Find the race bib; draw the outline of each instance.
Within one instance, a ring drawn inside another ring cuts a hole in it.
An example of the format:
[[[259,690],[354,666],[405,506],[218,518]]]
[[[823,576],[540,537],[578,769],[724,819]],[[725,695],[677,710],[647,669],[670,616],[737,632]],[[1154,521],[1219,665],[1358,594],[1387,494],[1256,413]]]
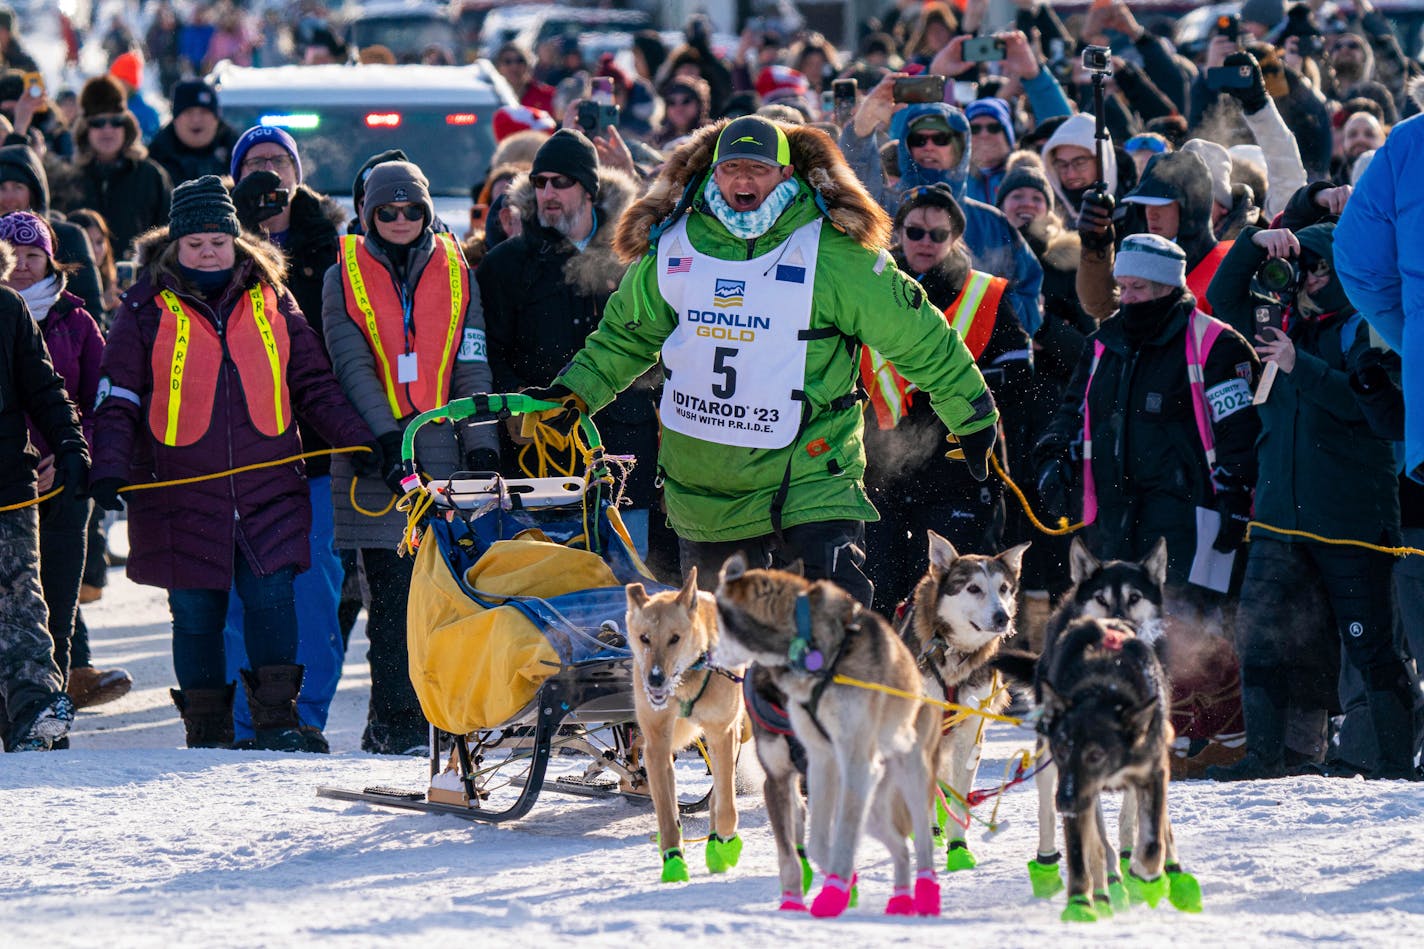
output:
[[[1238,411],[1252,405],[1252,394],[1246,381],[1239,378],[1232,378],[1205,391],[1213,422],[1219,422]]]
[[[466,328],[463,334],[461,346],[457,355],[457,361],[466,363],[487,361],[486,335],[484,331],[476,328]]]

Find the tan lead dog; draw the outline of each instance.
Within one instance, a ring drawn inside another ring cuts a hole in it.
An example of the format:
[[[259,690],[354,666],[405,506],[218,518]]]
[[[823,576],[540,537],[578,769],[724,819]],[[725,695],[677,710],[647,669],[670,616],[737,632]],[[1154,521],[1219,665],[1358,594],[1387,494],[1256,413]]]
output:
[[[659,843],[663,861],[662,882],[684,882],[690,878],[684,855],[673,755],[701,736],[705,744],[713,781],[710,803],[712,829],[707,842],[705,858],[709,872],[721,873],[738,863],[742,845],[737,829],[734,777],[737,749],[744,736],[742,686],[708,666],[708,655],[717,643],[716,603],[711,594],[698,592],[694,567],[681,590],[648,595],[641,583],[628,584],[626,624],[634,669],[634,706],[643,741],[644,762],[659,826]]]

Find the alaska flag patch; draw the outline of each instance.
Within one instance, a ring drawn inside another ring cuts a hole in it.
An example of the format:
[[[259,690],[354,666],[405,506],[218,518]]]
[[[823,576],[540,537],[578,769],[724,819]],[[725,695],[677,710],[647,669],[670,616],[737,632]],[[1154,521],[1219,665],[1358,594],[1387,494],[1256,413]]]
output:
[[[804,284],[807,269],[803,266],[783,265],[778,265],[776,269],[775,280],[782,282],[788,282],[800,284]]]

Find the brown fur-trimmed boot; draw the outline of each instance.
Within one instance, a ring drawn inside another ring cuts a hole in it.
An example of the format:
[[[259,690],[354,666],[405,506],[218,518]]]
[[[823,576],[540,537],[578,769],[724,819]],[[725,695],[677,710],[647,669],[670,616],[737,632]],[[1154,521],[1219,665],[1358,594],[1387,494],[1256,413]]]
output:
[[[228,748],[234,740],[234,731],[232,707],[236,687],[230,683],[219,689],[191,689],[185,690],[171,689],[170,694],[181,715],[185,726],[187,748]]]
[[[241,671],[251,713],[256,745],[258,750],[302,751],[305,746],[296,709],[296,702],[303,679],[304,666],[294,664],[274,664]]]

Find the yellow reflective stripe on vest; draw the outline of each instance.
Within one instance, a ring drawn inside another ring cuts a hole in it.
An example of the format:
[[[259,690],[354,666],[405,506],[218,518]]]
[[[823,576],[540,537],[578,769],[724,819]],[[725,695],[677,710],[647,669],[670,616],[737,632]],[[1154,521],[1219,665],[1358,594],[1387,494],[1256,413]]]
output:
[[[452,351],[463,324],[463,296],[461,280],[460,253],[452,236],[448,234],[438,234],[437,241],[444,248],[449,275],[451,307],[451,315],[437,375],[435,388],[436,398],[448,397],[445,375],[451,371],[452,361]]]
[[[271,323],[266,316],[264,299],[261,284],[257,284],[248,290],[254,320],[262,340],[271,371],[274,390],[274,408],[277,430],[281,432],[286,430],[287,422],[282,415],[282,368],[280,355]]]
[[[967,338],[980,304],[991,285],[992,276],[972,269],[966,284],[959,297],[950,325],[957,330],[962,340]]]
[[[382,345],[375,315],[365,288],[357,254],[358,236],[345,236],[343,240],[343,259],[356,304],[364,317],[374,354],[381,367],[383,381],[394,418],[402,418],[395,387],[396,383]]]
[[[173,446],[177,444],[178,426],[180,415],[182,388],[182,378],[186,361],[191,331],[191,323],[178,298],[171,290],[164,289],[159,296],[177,321],[169,380],[169,395],[163,444]]]
[[[896,372],[890,362],[873,348],[867,347],[870,356],[872,372],[882,400],[892,418],[892,427],[897,426],[904,413],[903,399],[896,381]]]

